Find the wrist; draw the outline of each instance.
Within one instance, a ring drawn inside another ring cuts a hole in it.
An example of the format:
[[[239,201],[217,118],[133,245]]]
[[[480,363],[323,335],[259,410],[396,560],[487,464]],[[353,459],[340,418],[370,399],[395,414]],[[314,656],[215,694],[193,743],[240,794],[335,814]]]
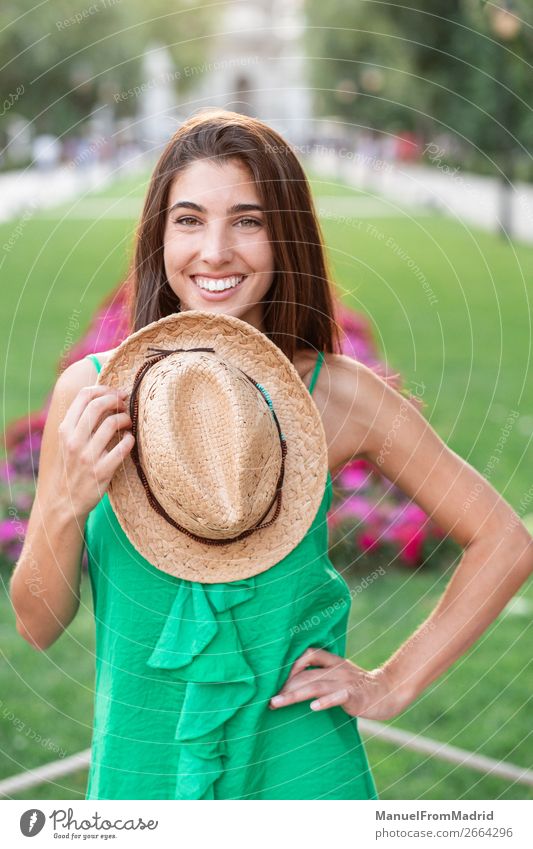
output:
[[[416,700],[418,693],[412,683],[403,676],[399,675],[397,670],[391,663],[387,662],[372,672],[381,679],[383,688],[388,694],[389,700],[395,705],[395,713],[398,714],[402,712]]]
[[[41,509],[41,515],[43,520],[48,527],[53,527],[59,531],[62,532],[74,525],[83,532],[86,520],[90,512],[80,508],[69,495],[62,495],[57,497],[49,504]]]

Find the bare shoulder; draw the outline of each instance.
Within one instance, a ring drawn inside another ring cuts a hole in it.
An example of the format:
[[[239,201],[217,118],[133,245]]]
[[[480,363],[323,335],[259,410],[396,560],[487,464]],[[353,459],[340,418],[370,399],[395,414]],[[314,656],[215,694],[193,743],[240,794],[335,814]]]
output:
[[[320,374],[316,389],[322,393],[327,392],[330,402],[350,407],[357,406],[360,410],[362,405],[372,407],[377,399],[381,398],[387,390],[391,391],[386,382],[378,374],[361,362],[343,354],[327,353],[324,356],[324,366]]]
[[[380,380],[379,376],[363,363],[358,360],[343,354],[331,353],[328,352],[324,354],[324,361],[327,368],[341,383],[353,385],[353,378],[365,378],[366,376],[375,377]]]
[[[379,410],[391,392],[396,399],[402,397],[385,382],[378,374],[361,362],[342,354],[326,353],[313,396],[321,414],[328,444],[330,470],[340,467],[358,456],[363,456],[369,443]]]
[[[56,382],[54,390],[54,396],[61,401],[63,407],[68,407],[82,388],[96,384],[97,372],[94,362],[86,357],[84,357],[73,363],[63,370]],[[105,364],[115,349],[105,352],[96,354],[101,366]]]
[[[39,485],[42,490],[51,468],[56,459],[58,448],[58,431],[68,411],[80,392],[84,389],[92,386],[96,383],[97,373],[94,363],[89,359],[84,357],[65,368],[58,377],[53,388],[44,426],[40,456],[39,473]],[[106,352],[108,356],[112,352]]]
[[[91,385],[95,383],[95,368],[93,363],[87,359],[82,359],[73,363],[63,370],[57,379],[54,390],[54,395],[61,394],[63,397],[70,396],[74,397],[81,388]]]

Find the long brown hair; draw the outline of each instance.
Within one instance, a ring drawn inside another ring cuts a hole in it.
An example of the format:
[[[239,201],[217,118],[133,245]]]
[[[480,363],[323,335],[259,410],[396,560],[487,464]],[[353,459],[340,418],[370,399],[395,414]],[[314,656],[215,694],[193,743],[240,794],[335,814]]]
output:
[[[307,178],[294,152],[278,133],[260,120],[223,109],[209,108],[188,119],[173,136],[160,157],[150,181],[138,230],[129,280],[131,288],[130,321],[134,331],[162,317],[180,311],[179,300],[169,285],[164,268],[163,245],[170,186],[178,174],[197,159],[209,159],[218,163],[237,158],[249,169],[266,212],[266,222],[274,256],[274,280],[263,300],[263,326],[266,334],[292,362],[296,349],[307,348],[337,353],[341,351],[338,325],[334,315],[334,294],[321,231]]]

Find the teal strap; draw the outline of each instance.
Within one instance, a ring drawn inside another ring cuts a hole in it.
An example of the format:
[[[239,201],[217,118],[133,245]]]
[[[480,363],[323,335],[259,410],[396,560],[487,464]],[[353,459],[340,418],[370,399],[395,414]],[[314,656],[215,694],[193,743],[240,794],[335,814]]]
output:
[[[91,359],[95,366],[97,370],[97,373],[100,373],[101,369],[101,365],[95,354],[90,354],[86,356],[87,359]]]
[[[322,363],[324,359],[324,354],[321,350],[318,355],[313,374],[311,380],[309,388],[309,392],[312,393],[318,377]]]

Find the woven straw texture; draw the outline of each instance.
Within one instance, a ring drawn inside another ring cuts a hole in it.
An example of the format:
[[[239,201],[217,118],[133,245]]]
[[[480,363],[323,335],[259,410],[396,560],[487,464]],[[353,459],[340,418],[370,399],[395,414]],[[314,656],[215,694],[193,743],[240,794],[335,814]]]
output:
[[[276,345],[252,325],[234,317],[191,310],[161,319],[129,336],[116,350],[97,377],[99,383],[131,391],[135,374],[146,359],[149,345],[164,348],[213,347],[219,359],[240,369],[264,387],[269,394],[287,444],[281,511],[274,524],[239,541],[213,546],[196,541],[174,528],[151,507],[129,454],[114,475],[108,490],[109,500],[123,530],[137,550],[154,566],[174,576],[204,583],[239,580],[261,573],[282,559],[301,541],[314,519],[322,499],[327,476],[327,444],[319,411],[293,365]],[[213,354],[187,353],[171,355],[150,369],[140,386],[138,443],[143,467],[154,492],[179,524],[180,511],[187,512],[189,526],[192,517],[210,516],[209,524],[198,524],[198,534],[214,538],[253,524],[267,507],[280,463],[280,456],[264,456],[264,446],[273,443],[256,437],[274,424],[270,412],[257,390],[243,376],[241,392],[252,390],[254,421],[241,421],[235,411],[242,407],[231,403],[230,383],[236,388],[222,362],[208,384],[205,380],[206,357],[212,360]],[[202,392],[195,392],[191,381],[182,398],[165,396],[164,369],[179,368],[185,357],[195,357],[194,368],[203,370]],[[249,458],[257,451],[256,463],[250,465]]]

